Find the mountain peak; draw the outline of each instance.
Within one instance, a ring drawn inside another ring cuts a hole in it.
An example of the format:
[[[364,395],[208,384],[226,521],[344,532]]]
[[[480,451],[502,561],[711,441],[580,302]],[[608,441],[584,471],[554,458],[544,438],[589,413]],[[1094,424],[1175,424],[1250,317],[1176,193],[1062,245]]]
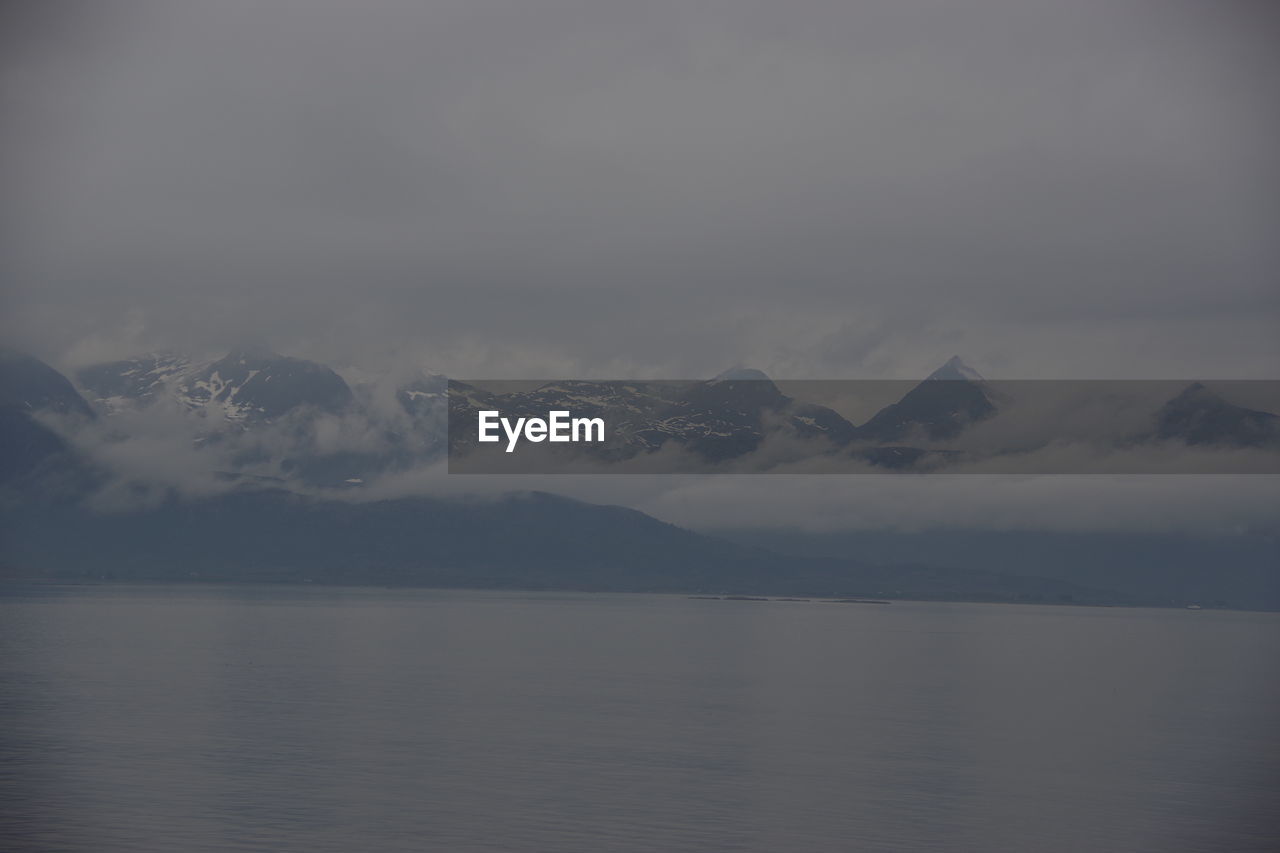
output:
[[[975,370],[967,365],[958,355],[951,357],[947,362],[928,376],[926,380],[940,380],[982,382],[986,380]]]
[[[712,381],[771,381],[770,377],[760,370],[739,366],[735,366],[717,375]]]
[[[1190,399],[1196,397],[1208,397],[1217,398],[1217,395],[1212,392],[1202,383],[1198,381],[1190,384],[1177,395],[1174,399]]]
[[[1232,404],[1199,382],[1193,382],[1162,406],[1156,414],[1156,437],[1163,440],[1178,440],[1190,445],[1217,445],[1239,447],[1274,447],[1280,445],[1280,418],[1270,412],[1255,410]]]

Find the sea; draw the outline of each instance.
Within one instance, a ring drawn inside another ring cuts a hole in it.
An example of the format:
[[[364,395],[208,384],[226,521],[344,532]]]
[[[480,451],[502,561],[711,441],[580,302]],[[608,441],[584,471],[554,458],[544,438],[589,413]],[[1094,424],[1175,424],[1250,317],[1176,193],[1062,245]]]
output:
[[[717,600],[664,595],[257,586],[253,585],[0,585],[0,851],[26,851],[450,851],[778,851],[1274,851],[1280,848],[1280,613],[946,603]]]

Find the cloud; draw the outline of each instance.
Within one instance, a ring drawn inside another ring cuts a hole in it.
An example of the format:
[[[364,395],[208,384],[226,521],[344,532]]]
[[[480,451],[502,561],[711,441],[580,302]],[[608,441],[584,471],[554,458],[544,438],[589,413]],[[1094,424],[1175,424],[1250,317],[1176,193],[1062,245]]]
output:
[[[1269,81],[1280,71],[1261,6],[984,0],[961,11],[940,3],[554,3],[386,2],[177,3],[135,0],[104,10],[73,3],[22,37],[29,48],[11,55],[0,107],[19,135],[6,205],[14,227],[3,252],[7,335],[62,363],[156,347],[216,349],[251,333],[289,352],[367,368],[411,360],[462,376],[701,376],[742,361],[788,377],[917,376],[956,350],[1005,377],[1273,376],[1278,365],[1274,116]]]
[[[6,129],[4,237],[0,245],[0,336],[65,368],[154,349],[217,353],[248,336],[362,377],[426,367],[462,378],[703,377],[740,363],[786,378],[919,378],[955,352],[998,378],[1274,378],[1280,365],[1275,79],[1280,79],[1275,10],[1266,4],[1025,0],[838,2],[411,2],[126,0],[108,5],[60,0],[6,12],[0,106]],[[682,523],[915,524],[1255,524],[1275,502],[1265,478],[800,478],[634,478],[533,478],[582,497],[628,503]],[[132,439],[98,446],[113,463],[161,482],[208,482],[213,457],[185,456],[186,435],[140,429]],[[436,488],[434,470],[393,476],[380,489]],[[376,440],[356,424],[336,425],[333,447]]]
[[[1160,448],[1145,452],[1152,467],[1174,460],[1171,474],[1074,474],[1030,475],[1020,472],[1029,464],[1048,469],[1087,471],[1091,458],[1103,472],[1113,460],[1097,458],[1097,447],[1055,446],[1038,451],[1044,458],[1020,462],[1014,473],[992,473],[990,461],[979,473],[943,474],[818,473],[783,456],[774,474],[696,474],[600,473],[589,466],[559,474],[450,474],[442,456],[423,456],[370,478],[359,488],[310,487],[280,466],[281,460],[302,452],[379,454],[398,449],[385,441],[387,422],[354,414],[297,417],[242,433],[231,429],[210,441],[208,422],[161,405],[74,427],[53,422],[110,477],[92,503],[102,511],[144,508],[171,497],[198,498],[271,482],[318,496],[362,502],[428,495],[457,498],[492,498],[518,491],[548,491],[596,503],[627,505],[681,526],[701,528],[794,528],[814,531],[947,529],[1180,532],[1221,535],[1249,532],[1280,535],[1273,507],[1280,498],[1280,475],[1221,473],[1231,457],[1238,457],[1235,471],[1257,470],[1249,451],[1190,454],[1184,447],[1172,456]],[[795,452],[784,439],[780,447],[765,446],[766,454]],[[1191,473],[1202,455],[1207,473]]]

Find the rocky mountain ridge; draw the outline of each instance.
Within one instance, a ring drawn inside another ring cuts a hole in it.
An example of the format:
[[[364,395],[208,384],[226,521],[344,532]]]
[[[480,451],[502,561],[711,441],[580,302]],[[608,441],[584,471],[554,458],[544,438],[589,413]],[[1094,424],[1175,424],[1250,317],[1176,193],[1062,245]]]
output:
[[[170,354],[152,354],[82,369],[74,375],[84,397],[65,376],[40,361],[11,352],[4,362],[4,408],[15,447],[60,449],[69,437],[51,426],[52,420],[102,421],[108,437],[99,446],[128,440],[139,432],[173,430],[224,477],[270,478],[307,487],[353,488],[442,459],[448,437],[465,442],[466,430],[448,430],[478,408],[495,408],[515,417],[562,409],[583,417],[606,417],[613,439],[598,457],[613,462],[674,449],[710,466],[750,458],[770,442],[787,442],[814,457],[824,452],[880,470],[940,471],[956,461],[976,456],[967,438],[1013,417],[1009,398],[957,357],[952,359],[859,425],[827,406],[790,397],[764,373],[739,366],[711,380],[691,382],[621,382],[565,381],[527,384],[501,393],[422,372],[381,395],[365,385],[350,386],[336,371],[318,363],[259,350],[240,350],[205,362]],[[1204,383],[1191,383],[1150,409],[1141,430],[1117,436],[1116,445],[1168,445],[1195,449],[1280,450],[1280,419],[1269,412],[1232,403]]]

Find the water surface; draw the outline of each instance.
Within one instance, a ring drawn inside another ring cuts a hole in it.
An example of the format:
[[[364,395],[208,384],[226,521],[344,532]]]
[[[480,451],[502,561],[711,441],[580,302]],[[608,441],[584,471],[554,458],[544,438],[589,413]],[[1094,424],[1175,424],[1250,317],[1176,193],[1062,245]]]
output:
[[[4,588],[0,598],[0,849],[78,851],[798,851],[1232,851],[1276,849],[1280,768],[1280,618],[1276,614],[914,603],[878,605],[692,600],[678,597],[293,588],[288,587],[109,586]]]

